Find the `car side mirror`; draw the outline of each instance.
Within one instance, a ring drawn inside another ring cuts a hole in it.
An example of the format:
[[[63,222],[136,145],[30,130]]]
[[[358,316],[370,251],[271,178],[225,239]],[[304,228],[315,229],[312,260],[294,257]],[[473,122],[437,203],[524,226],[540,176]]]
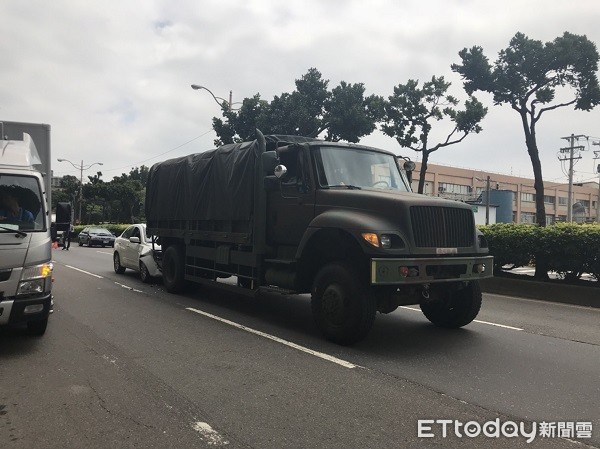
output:
[[[129,240],[132,244],[133,243],[139,244],[140,242],[140,238],[138,237],[130,237]]]

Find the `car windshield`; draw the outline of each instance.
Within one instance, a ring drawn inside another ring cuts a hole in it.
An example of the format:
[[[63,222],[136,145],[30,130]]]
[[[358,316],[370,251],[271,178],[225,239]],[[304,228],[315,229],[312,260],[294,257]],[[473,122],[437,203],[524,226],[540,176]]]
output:
[[[39,183],[37,178],[31,176],[11,175],[6,175],[2,174],[0,177],[0,232],[7,232],[12,230],[41,231],[45,229],[44,219],[45,215],[45,210]]]
[[[111,232],[105,228],[91,228],[89,231],[90,234],[111,234]]]
[[[324,146],[318,149],[315,154],[320,187],[334,187],[363,189],[380,189],[401,191],[405,192],[409,191],[408,182],[403,172],[399,170],[396,160],[393,155],[385,153],[363,149]]]

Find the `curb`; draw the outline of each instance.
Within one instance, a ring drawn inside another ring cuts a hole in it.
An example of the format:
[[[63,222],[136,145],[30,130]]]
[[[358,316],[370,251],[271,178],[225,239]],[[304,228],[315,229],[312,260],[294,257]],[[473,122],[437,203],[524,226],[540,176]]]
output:
[[[566,285],[553,282],[543,282],[531,280],[526,280],[502,277],[494,277],[480,280],[480,284],[483,292],[539,300],[575,305],[597,308],[600,308],[600,288],[596,287],[588,287],[576,285]]]

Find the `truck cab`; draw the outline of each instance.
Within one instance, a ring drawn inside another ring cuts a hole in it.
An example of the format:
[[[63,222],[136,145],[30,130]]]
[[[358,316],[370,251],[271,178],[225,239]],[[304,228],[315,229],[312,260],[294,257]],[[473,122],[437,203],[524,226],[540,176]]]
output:
[[[34,143],[30,136],[25,133],[22,140],[0,140],[0,240],[0,326],[25,324],[31,334],[40,335],[45,332],[52,306],[52,298],[51,294],[52,278],[50,218],[46,198],[45,181],[42,173],[41,162]]]

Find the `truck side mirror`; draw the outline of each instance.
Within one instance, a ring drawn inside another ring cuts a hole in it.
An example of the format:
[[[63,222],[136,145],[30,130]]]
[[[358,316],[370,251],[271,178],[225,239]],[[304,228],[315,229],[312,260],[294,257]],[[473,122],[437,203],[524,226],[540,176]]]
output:
[[[403,165],[404,170],[406,171],[407,177],[410,183],[412,183],[412,173],[415,169],[416,168],[416,164],[412,161],[405,161]]]
[[[281,179],[287,172],[287,168],[285,165],[279,164],[281,165],[277,165],[274,169],[274,175],[279,179]]]
[[[266,151],[261,154],[261,161],[264,173],[267,174],[271,174],[279,163],[279,159],[276,151]]]

